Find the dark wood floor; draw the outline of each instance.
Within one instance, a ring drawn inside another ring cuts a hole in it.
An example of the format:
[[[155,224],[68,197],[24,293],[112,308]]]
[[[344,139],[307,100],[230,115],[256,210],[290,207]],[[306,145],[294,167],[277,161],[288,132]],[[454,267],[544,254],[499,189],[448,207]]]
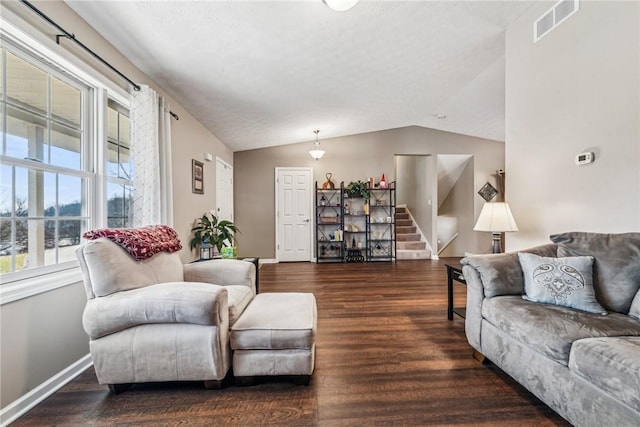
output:
[[[237,387],[231,383],[221,390],[205,390],[200,383],[141,384],[120,395],[110,395],[106,387],[98,384],[91,368],[17,421],[14,425],[100,426],[181,425],[234,426],[280,425],[285,426],[378,426],[425,425],[490,426],[569,426],[565,421],[494,366],[481,364],[474,360],[464,334],[464,321],[458,317],[452,322],[446,320],[446,260],[364,264],[324,264],[296,263],[263,265],[261,272],[261,292],[302,291],[315,293],[318,305],[318,327],[315,370],[310,387],[298,386],[280,379],[249,387]],[[458,285],[458,303],[464,303],[464,286]]]

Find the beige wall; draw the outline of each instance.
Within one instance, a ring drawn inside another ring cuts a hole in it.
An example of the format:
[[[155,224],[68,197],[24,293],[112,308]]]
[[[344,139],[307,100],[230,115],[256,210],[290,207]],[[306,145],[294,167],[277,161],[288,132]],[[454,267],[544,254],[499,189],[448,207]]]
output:
[[[411,213],[417,225],[425,236],[429,246],[437,248],[437,242],[433,239],[435,226],[433,212],[436,205],[437,196],[435,195],[436,185],[437,166],[435,160],[435,156],[425,155],[397,155],[396,158],[395,172],[397,184],[397,205],[405,204]]]
[[[76,284],[43,294],[0,306],[2,359],[0,365],[2,389],[0,404],[4,407],[84,356],[88,353],[88,339],[82,330],[81,317],[85,301],[82,285]],[[183,246],[187,247],[192,221],[204,212],[215,208],[215,162],[205,162],[205,195],[196,195],[191,193],[191,158],[203,161],[204,152],[210,153],[233,165],[233,153],[189,114],[176,102],[169,97],[171,109],[181,117],[179,121],[172,120],[172,148],[174,211],[174,226],[179,233]],[[167,96],[162,89],[126,59],[62,2],[58,1],[35,1],[35,5],[64,28],[138,84],[148,84],[163,96]],[[3,16],[14,13],[18,16],[11,21],[29,33],[54,45],[55,30],[18,2],[2,2]],[[53,46],[58,51],[68,50],[70,56],[89,57],[70,42],[64,40],[60,47]],[[107,69],[92,60],[88,60],[92,67],[124,87]],[[186,248],[180,253],[183,261],[190,261],[193,257]]]
[[[506,194],[520,231],[508,235],[507,249],[512,250],[547,242],[549,234],[573,230],[604,232],[640,231],[640,2],[580,2],[579,11],[536,43],[532,43],[532,23],[548,9],[549,3],[534,6],[507,30],[506,43]],[[595,163],[582,166],[574,165],[574,155],[586,151],[595,152]]]
[[[238,240],[239,254],[243,256],[253,255],[265,258],[275,258],[275,193],[274,174],[275,167],[314,167],[314,180],[321,184],[325,179],[325,173],[332,172],[335,184],[373,177],[378,180],[384,171],[388,181],[394,180],[394,154],[472,154],[475,160],[474,187],[476,192],[499,169],[504,167],[504,146],[502,142],[471,137],[419,127],[409,127],[331,139],[321,140],[321,146],[327,153],[318,161],[312,159],[307,152],[312,148],[312,142],[237,152],[234,160],[235,218],[242,233]],[[487,246],[481,241],[491,238],[485,233],[475,233],[468,251],[476,252]],[[480,196],[474,195],[474,219],[478,215],[483,202]]]

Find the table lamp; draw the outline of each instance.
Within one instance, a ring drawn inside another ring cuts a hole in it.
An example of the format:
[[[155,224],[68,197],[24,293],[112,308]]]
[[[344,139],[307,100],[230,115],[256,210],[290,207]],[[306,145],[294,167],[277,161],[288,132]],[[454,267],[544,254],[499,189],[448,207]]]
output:
[[[507,232],[518,231],[518,229],[508,204],[505,202],[487,202],[483,207],[473,230],[476,231],[492,232],[492,253],[501,253],[501,232]]]

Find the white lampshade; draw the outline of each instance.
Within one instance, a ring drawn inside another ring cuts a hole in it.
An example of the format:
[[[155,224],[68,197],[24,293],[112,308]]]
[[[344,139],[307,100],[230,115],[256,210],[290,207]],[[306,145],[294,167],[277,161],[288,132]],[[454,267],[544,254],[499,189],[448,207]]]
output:
[[[508,204],[504,202],[493,202],[491,203],[485,203],[482,209],[474,228],[475,231],[495,232],[508,232],[519,231]]]
[[[355,6],[360,0],[322,0],[332,10],[340,12],[348,10]]]

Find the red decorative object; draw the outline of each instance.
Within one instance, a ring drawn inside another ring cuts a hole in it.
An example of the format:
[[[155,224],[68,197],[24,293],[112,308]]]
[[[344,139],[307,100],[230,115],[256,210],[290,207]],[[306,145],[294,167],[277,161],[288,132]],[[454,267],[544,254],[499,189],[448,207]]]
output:
[[[136,260],[145,260],[160,252],[165,251],[171,253],[181,250],[182,246],[175,230],[168,226],[164,225],[151,225],[138,228],[106,228],[87,231],[82,237],[88,240],[94,240],[103,237],[107,238],[122,247]]]
[[[384,173],[383,173],[378,187],[383,189],[387,186]]]

